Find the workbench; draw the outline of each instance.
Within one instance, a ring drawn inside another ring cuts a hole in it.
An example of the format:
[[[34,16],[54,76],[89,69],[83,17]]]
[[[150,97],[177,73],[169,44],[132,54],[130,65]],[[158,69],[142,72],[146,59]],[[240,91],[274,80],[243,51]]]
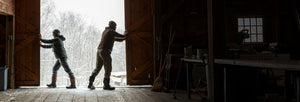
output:
[[[293,72],[296,71],[300,71],[300,60],[290,60],[285,58],[277,57],[273,57],[275,58],[267,59],[268,60],[262,59],[245,59],[247,58],[239,59],[214,59],[214,63],[216,64],[234,66],[239,66],[252,67],[258,69],[276,69]],[[227,67],[223,67],[224,69],[224,99],[225,101],[223,102],[226,102],[226,98],[227,96],[226,94],[228,90],[226,88],[228,78],[226,77],[228,74],[226,70],[227,70]],[[300,83],[296,81],[296,85],[298,86],[296,89],[296,95],[297,101],[295,102],[300,102]],[[238,69],[242,69],[244,67],[234,67],[233,70],[234,68]],[[300,78],[298,77],[294,79],[298,79]]]

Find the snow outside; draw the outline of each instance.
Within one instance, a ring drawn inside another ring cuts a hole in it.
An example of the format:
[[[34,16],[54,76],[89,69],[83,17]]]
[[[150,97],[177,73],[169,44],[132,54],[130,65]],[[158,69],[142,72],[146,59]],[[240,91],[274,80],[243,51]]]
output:
[[[62,35],[66,37],[66,39],[64,42],[68,57],[68,63],[76,78],[76,85],[80,87],[87,87],[88,83],[88,79],[96,65],[96,54],[98,45],[100,41],[102,32],[107,25],[110,20],[114,20],[117,24],[117,32],[122,33],[124,32],[124,0],[56,0],[41,0],[41,32],[43,39],[52,39],[52,31],[55,29],[59,29]],[[112,57],[112,74],[110,83],[114,86],[126,86],[126,69],[125,42],[115,42],[114,48],[111,55]],[[56,60],[52,51],[52,49],[45,49],[41,48],[40,53],[40,69],[40,85],[43,86],[51,82],[52,68]],[[68,74],[64,70],[62,66],[58,71],[57,82],[57,86],[65,86],[70,84]],[[94,84],[97,87],[103,87],[104,66],[99,74],[96,78]]]

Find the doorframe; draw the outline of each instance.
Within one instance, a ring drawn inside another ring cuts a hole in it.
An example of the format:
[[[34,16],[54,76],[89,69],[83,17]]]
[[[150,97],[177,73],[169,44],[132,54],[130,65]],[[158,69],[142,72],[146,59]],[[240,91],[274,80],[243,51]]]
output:
[[[0,13],[1,15],[6,16],[6,22],[5,26],[6,30],[5,39],[5,66],[9,68],[8,73],[8,83],[9,81],[8,86],[9,88],[14,89],[15,87],[15,82],[14,84],[15,80],[14,67],[15,66],[14,63],[14,57],[15,51],[14,53],[15,45],[15,17],[12,15],[7,14],[3,13]]]

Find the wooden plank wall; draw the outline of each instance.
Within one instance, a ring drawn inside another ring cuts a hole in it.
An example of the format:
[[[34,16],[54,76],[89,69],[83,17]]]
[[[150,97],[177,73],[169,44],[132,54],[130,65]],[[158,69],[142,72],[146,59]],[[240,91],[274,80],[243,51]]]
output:
[[[207,1],[205,0],[164,0],[159,3],[159,7],[157,5],[156,8],[161,8],[160,9],[156,9],[159,16],[156,20],[159,24],[156,24],[157,27],[156,38],[155,42],[157,43],[156,47],[156,66],[158,70],[159,66],[159,55],[162,55],[164,57],[167,51],[169,42],[170,30],[171,28],[175,29],[175,35],[170,52],[170,54],[183,55],[184,50],[183,52],[184,47],[191,45],[195,48],[207,49],[208,47],[208,41],[207,10]]]
[[[2,13],[10,15],[14,15],[15,14],[14,9],[15,9],[14,0],[0,0],[0,15]]]
[[[156,66],[156,70],[159,70],[161,62],[160,58],[164,59],[165,56],[169,47],[170,34],[172,27],[175,31],[175,34],[169,54],[173,54],[174,62],[172,60],[172,66],[175,66],[170,70],[175,71],[179,66],[180,59],[184,54],[184,47],[192,45],[194,49],[200,48],[201,49],[208,49],[208,29],[207,22],[208,24],[207,17],[207,0],[163,0],[156,4],[156,15],[159,15],[155,21],[158,23],[155,25],[156,31],[155,39],[156,45],[156,56],[155,60]],[[176,77],[177,73],[172,73],[171,80]],[[156,71],[156,75],[158,75],[158,71]]]
[[[207,27],[207,4],[206,0],[165,0],[163,1],[162,2],[162,9],[161,13],[162,13],[161,21],[162,25],[161,42],[163,50],[166,51],[166,48],[168,48],[169,39],[170,31],[170,27],[173,26],[176,31],[176,32],[173,45],[174,46],[171,51],[171,53],[179,54],[183,54],[183,47],[185,47],[189,45],[191,45],[195,48],[200,48],[207,49],[208,47],[207,32],[208,34]]]
[[[166,54],[169,47],[170,34],[172,27],[175,31],[175,35],[173,41],[172,46],[169,53],[174,55],[172,63],[172,68],[170,71],[171,76],[170,77],[170,84],[172,85],[177,74],[178,73],[171,73],[176,71],[179,66],[180,59],[184,54],[184,47],[192,45],[194,49],[199,48],[203,49],[207,49],[208,47],[207,13],[207,0],[166,0],[160,1],[162,0],[157,0],[155,4],[155,40],[154,38],[155,44],[155,71],[155,75],[158,76],[159,74],[159,70],[163,64],[163,60]],[[184,86],[183,84],[179,86]],[[171,86],[169,87],[175,87]],[[167,72],[169,71],[164,71]]]

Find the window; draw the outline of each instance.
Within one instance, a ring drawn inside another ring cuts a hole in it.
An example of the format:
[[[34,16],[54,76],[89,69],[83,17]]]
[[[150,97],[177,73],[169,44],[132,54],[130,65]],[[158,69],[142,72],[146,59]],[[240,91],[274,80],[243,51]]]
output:
[[[263,18],[259,17],[239,17],[238,20],[238,32],[239,32],[244,29],[247,29],[249,34],[249,38],[247,38],[242,42],[247,43],[263,43]]]

